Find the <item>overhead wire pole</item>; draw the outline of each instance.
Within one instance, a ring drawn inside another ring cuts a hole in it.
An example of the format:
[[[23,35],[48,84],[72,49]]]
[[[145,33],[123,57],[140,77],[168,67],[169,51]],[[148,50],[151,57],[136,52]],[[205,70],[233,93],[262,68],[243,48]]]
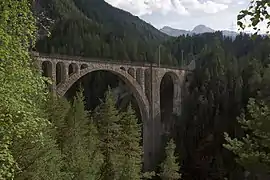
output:
[[[160,53],[161,43],[158,48],[158,65],[160,68]]]
[[[231,30],[230,34],[231,32],[231,37],[233,37],[233,34],[235,25],[232,21],[232,23],[230,27],[230,32]]]
[[[152,149],[151,156],[151,161],[153,161],[153,157],[155,157],[155,141],[153,139],[155,136],[154,119],[154,114],[153,109],[154,111],[153,105],[154,107],[153,98],[153,63],[151,60],[150,65],[150,121],[152,125],[152,139],[151,137],[152,142],[152,146],[151,151]],[[159,65],[160,63],[160,57],[159,59]],[[146,57],[147,59],[148,61],[148,56]],[[151,165],[152,167],[152,164]]]
[[[182,48],[181,53],[181,65],[184,66],[184,50]]]

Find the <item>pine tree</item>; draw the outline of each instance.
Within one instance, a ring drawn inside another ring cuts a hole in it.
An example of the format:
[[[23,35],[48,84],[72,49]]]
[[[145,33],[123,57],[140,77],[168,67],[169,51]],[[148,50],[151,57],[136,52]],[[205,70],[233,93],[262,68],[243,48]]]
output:
[[[116,107],[115,104],[114,98],[110,90],[106,93],[105,97],[105,101],[103,102],[96,108],[95,113],[94,119],[97,123],[98,131],[99,131],[100,145],[101,150],[104,156],[104,162],[102,166],[101,173],[102,171],[102,179],[107,180],[111,180],[116,179],[119,177],[120,173],[120,159],[121,155],[120,154],[121,144],[119,143],[120,129],[119,120],[120,122],[119,112]]]
[[[100,167],[102,163],[102,156],[98,148],[99,142],[97,138],[97,132],[93,124],[92,125],[87,112],[84,109],[84,100],[81,92],[76,94],[76,96],[68,114],[66,124],[64,128],[65,134],[63,145],[63,152],[65,156],[66,166],[66,171],[72,173],[72,179],[83,180],[94,179],[98,179],[100,170]]]
[[[124,180],[129,179],[138,180],[141,178],[142,162],[142,147],[140,146],[141,136],[141,124],[138,124],[138,120],[133,109],[132,108],[130,104],[126,112],[119,113],[121,114],[121,149],[123,152],[121,153],[123,156],[121,160],[123,164],[121,166],[121,170],[122,170],[121,174],[120,179]]]
[[[261,102],[261,103],[256,102],[256,100],[251,98],[247,107],[247,113],[245,114],[243,113],[238,119],[238,120],[242,127],[246,132],[246,137],[236,139],[236,138],[232,139],[226,132],[225,134],[225,138],[228,143],[223,146],[232,152],[237,156],[236,161],[241,165],[247,170],[253,174],[269,174],[270,170],[270,156],[269,152],[270,148],[270,132],[269,134],[270,126],[270,110],[269,106],[268,106]]]
[[[71,104],[68,101],[68,100],[62,97],[56,97],[52,94],[54,93],[49,93],[48,98],[47,107],[45,108],[47,112],[46,113],[47,117],[48,115],[48,119],[56,128],[55,136],[57,140],[58,145],[61,151],[62,151],[63,147],[63,143],[65,138],[65,135],[66,119],[71,108]]]
[[[174,143],[173,139],[171,139],[168,143],[166,147],[166,157],[164,161],[161,165],[161,171],[160,175],[159,175],[162,180],[176,180],[181,178],[181,174],[178,172],[180,168],[178,163],[176,162],[175,151],[176,146]]]

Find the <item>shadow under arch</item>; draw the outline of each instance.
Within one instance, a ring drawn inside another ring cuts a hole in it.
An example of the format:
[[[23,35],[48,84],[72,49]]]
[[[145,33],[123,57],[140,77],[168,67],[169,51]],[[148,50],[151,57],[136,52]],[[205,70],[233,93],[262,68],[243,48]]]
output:
[[[160,107],[160,130],[161,132],[160,147],[158,163],[160,163],[164,160],[165,156],[165,148],[169,139],[173,137],[174,129],[175,131],[176,126],[175,126],[178,119],[177,116],[180,115],[181,103],[181,78],[178,74],[174,72],[168,71],[163,74],[160,79],[159,89]]]
[[[172,113],[177,114],[175,115],[180,115],[181,111],[180,113],[181,107],[180,108],[181,102],[181,89],[182,83],[181,78],[178,74],[174,73],[176,72],[168,71],[162,77],[160,81],[160,94],[164,85],[165,82],[165,86],[168,85],[168,82],[172,84],[169,84],[173,86],[171,88],[172,102]]]
[[[145,122],[148,121],[149,117],[149,103],[147,99],[144,94],[142,89],[138,82],[130,75],[126,72],[118,68],[115,68],[106,66],[100,67],[99,65],[99,68],[91,67],[81,70],[80,74],[78,73],[72,75],[68,80],[63,83],[59,84],[57,87],[57,92],[59,96],[64,96],[74,83],[78,81],[79,79],[88,74],[97,71],[107,71],[112,73],[119,77],[130,89],[136,100],[138,104],[143,123],[147,123]]]

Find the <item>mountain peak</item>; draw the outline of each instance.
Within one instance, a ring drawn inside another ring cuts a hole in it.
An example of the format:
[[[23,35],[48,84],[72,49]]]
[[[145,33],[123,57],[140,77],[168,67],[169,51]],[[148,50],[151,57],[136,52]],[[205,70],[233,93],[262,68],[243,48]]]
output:
[[[171,36],[176,36],[185,35],[189,34],[189,31],[176,29],[172,28],[168,26],[164,26],[164,27],[160,29],[160,31]]]
[[[211,33],[215,32],[215,30],[208,27],[204,25],[200,24],[201,25],[197,25],[192,31],[189,31],[181,29],[175,29],[168,26],[164,26],[160,31],[168,35],[176,37],[183,35],[192,35],[196,34]],[[224,30],[222,30],[223,35],[226,36],[235,37],[237,34],[237,32],[230,31]]]
[[[198,34],[201,33],[214,32],[214,30],[206,26],[201,24],[202,25],[199,25],[195,27],[194,28],[191,32],[194,33]]]

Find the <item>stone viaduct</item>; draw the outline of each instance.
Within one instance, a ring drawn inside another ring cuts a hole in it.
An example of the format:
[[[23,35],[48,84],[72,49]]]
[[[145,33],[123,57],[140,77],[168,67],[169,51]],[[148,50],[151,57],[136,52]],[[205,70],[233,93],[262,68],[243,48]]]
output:
[[[140,109],[143,125],[143,139],[144,161],[144,169],[148,170],[153,168],[156,162],[160,150],[161,142],[161,136],[164,132],[164,128],[161,122],[160,97],[160,86],[162,79],[166,74],[170,76],[173,82],[173,112],[179,115],[181,112],[181,100],[183,95],[182,91],[185,86],[186,88],[186,76],[196,67],[194,62],[185,68],[180,69],[178,68],[166,67],[143,63],[128,63],[102,60],[98,59],[88,59],[79,57],[57,56],[35,54],[38,64],[44,75],[51,78],[53,83],[51,89],[60,96],[64,96],[65,94],[72,85],[82,77],[94,71],[108,71],[116,75],[126,83],[136,100]]]

